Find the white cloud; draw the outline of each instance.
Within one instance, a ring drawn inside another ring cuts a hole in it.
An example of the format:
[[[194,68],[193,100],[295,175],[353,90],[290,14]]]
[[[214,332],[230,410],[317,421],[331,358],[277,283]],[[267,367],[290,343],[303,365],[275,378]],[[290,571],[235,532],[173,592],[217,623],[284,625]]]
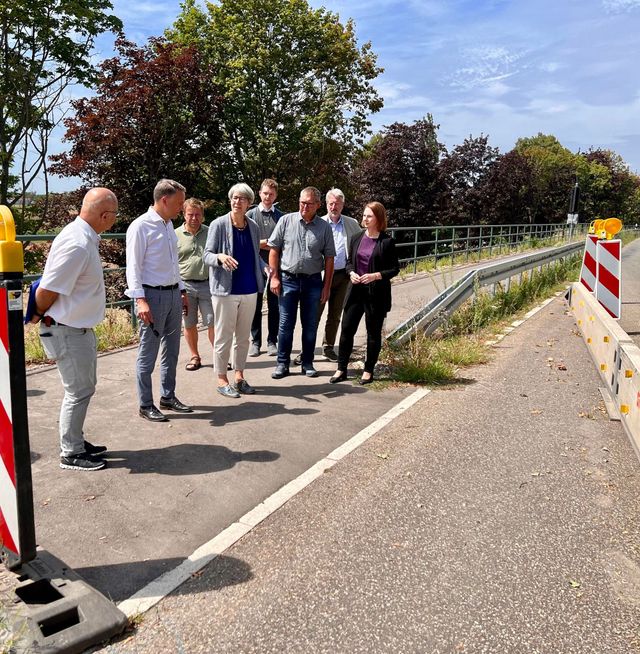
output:
[[[556,72],[561,69],[565,67],[564,65],[558,62],[548,62],[542,63],[539,67],[543,72],[552,73]]]
[[[613,13],[618,13],[622,12],[629,11],[640,8],[640,0],[603,0],[602,4],[607,11]]]
[[[485,46],[471,47],[463,51],[461,59],[467,64],[457,69],[450,78],[450,86],[468,90],[480,86],[491,86],[516,74],[519,70],[516,64],[525,56],[525,52],[513,52],[502,46]]]

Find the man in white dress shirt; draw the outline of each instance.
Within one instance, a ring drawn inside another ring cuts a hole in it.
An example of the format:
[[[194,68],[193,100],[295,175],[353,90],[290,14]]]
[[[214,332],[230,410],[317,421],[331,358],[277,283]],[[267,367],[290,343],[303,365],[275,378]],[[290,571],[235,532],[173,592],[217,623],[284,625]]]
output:
[[[85,195],[79,216],[59,233],[53,241],[35,297],[35,307],[32,322],[38,322],[41,341],[48,358],[55,360],[64,389],[59,421],[60,443],[60,468],[94,472],[106,466],[101,456],[106,450],[105,446],[93,445],[84,439],[83,427],[90,400],[95,391],[97,359],[96,340],[93,327],[103,320],[105,312],[105,292],[103,270],[98,249],[100,239],[99,234],[112,228],[117,216],[118,201],[114,193],[106,188],[93,188]]]
[[[127,285],[126,295],[135,299],[137,316],[140,322],[140,341],[136,366],[137,388],[140,416],[154,422],[168,421],[166,417],[153,403],[151,376],[155,366],[159,349],[162,348],[160,368],[160,380],[161,386],[160,407],[184,413],[191,412],[191,408],[180,402],[175,396],[176,374],[181,332],[181,317],[188,307],[186,292],[179,274],[177,240],[171,221],[178,216],[185,201],[185,187],[173,180],[163,179],[156,184],[153,195],[154,204],[147,211],[132,222],[126,233]]]

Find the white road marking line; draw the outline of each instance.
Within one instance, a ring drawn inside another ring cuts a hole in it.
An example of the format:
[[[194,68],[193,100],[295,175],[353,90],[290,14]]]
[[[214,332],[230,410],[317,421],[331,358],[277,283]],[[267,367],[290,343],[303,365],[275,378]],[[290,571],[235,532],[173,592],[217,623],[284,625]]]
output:
[[[175,568],[166,572],[138,591],[132,596],[118,604],[118,608],[130,618],[145,612],[154,606],[170,593],[218,556],[227,550],[250,531],[347,455],[369,439],[425,396],[430,393],[430,389],[418,388],[409,396],[390,409],[370,425],[359,432],[350,439],[270,496],[202,546]]]

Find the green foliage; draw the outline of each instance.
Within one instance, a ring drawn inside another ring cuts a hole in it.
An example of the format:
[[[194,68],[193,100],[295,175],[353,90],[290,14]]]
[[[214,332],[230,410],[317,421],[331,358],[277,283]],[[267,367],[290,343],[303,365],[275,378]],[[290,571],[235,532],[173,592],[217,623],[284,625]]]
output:
[[[73,102],[76,115],[64,121],[67,128],[65,140],[73,143],[70,151],[53,157],[52,171],[64,176],[80,176],[89,186],[104,185],[113,190],[119,199],[121,209],[131,220],[145,210],[151,202],[153,188],[161,177],[174,178],[186,186],[190,195],[207,197],[211,183],[210,173],[218,160],[221,133],[219,119],[220,96],[211,80],[215,73],[194,48],[181,48],[161,40],[154,40],[143,48],[123,39],[116,41],[117,56],[103,62],[96,95]]]
[[[374,199],[383,203],[388,210],[390,226],[425,226],[438,223],[438,216],[434,208],[438,203],[438,198],[442,190],[441,178],[438,171],[440,156],[445,150],[437,138],[438,125],[434,123],[431,114],[412,124],[394,123],[372,139],[363,151],[355,166],[353,174],[354,184],[358,191],[357,202],[361,205]]]
[[[22,172],[24,191],[45,165],[48,135],[59,119],[56,110],[60,104],[64,90],[71,82],[88,83],[93,80],[95,71],[90,58],[95,38],[104,31],[117,31],[121,29],[121,21],[108,13],[113,4],[106,0],[0,0],[0,17],[2,41],[0,51],[0,203],[12,205],[17,198],[8,196],[16,179],[11,167],[19,158],[26,162],[28,152],[37,161],[27,169],[25,162]]]
[[[443,334],[457,336],[476,333],[487,326],[500,321],[530,306],[532,302],[546,296],[561,283],[576,278],[581,264],[581,255],[575,255],[530,273],[524,273],[521,282],[509,285],[498,284],[494,296],[478,287],[473,298],[452,314],[447,323],[440,329]]]
[[[383,103],[371,83],[380,72],[369,42],[358,48],[352,21],[341,23],[337,15],[322,8],[313,10],[305,0],[223,0],[219,3],[208,3],[205,10],[193,0],[185,0],[181,13],[168,34],[169,38],[180,45],[196,45],[216,72],[210,81],[224,90],[222,123],[224,136],[212,174],[216,175],[218,187],[224,190],[239,179],[257,187],[263,177],[273,176],[284,186],[300,187],[317,181],[328,161],[344,162],[354,144],[361,143],[369,128],[368,115],[379,110]]]

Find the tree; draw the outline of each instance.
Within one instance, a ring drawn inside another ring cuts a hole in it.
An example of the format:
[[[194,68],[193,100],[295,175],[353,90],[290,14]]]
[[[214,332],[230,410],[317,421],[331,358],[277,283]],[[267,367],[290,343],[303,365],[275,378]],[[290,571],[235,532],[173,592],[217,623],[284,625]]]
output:
[[[70,151],[53,157],[52,171],[64,176],[79,176],[90,186],[101,184],[110,188],[118,195],[123,212],[133,217],[149,206],[155,184],[162,177],[174,178],[184,184],[191,195],[208,195],[212,172],[216,168],[220,143],[219,117],[221,97],[210,81],[214,74],[195,48],[180,48],[161,39],[152,40],[147,46],[139,47],[124,39],[118,39],[115,44],[119,55],[101,63],[96,97],[74,101],[75,116],[64,120],[67,130],[64,140],[73,143]]]
[[[475,194],[478,199],[481,218],[480,222],[484,224],[513,224],[533,222],[532,208],[533,204],[534,172],[530,159],[514,149],[504,155],[499,155],[489,168],[481,183],[475,188]]]
[[[90,59],[95,37],[106,31],[119,31],[122,26],[120,19],[105,13],[113,7],[109,0],[0,0],[1,41],[0,46],[0,203],[12,206],[43,170],[46,176],[46,159],[49,134],[60,118],[60,107],[65,89],[72,83],[88,84],[93,80],[95,71]],[[19,181],[21,188],[16,195],[14,187]],[[19,162],[19,176],[15,176],[15,167]]]
[[[583,155],[590,164],[596,163],[606,168],[608,172],[608,183],[593,193],[593,204],[596,210],[597,217],[618,217],[623,220],[637,222],[640,218],[636,201],[637,194],[640,190],[640,177],[630,172],[629,168],[620,155],[610,150],[602,149],[591,149]]]
[[[454,225],[477,224],[482,222],[482,198],[480,190],[485,179],[498,156],[498,149],[488,145],[488,136],[482,135],[476,138],[469,137],[460,145],[456,146],[442,158],[438,166],[438,173],[443,187],[437,201],[437,207],[439,222],[444,225]]]
[[[528,158],[533,170],[533,200],[531,210],[532,222],[545,223],[565,222],[569,204],[570,193],[577,179],[581,188],[581,219],[590,220],[598,210],[594,203],[594,199],[607,184],[610,174],[606,167],[595,161],[589,162],[585,157],[571,152],[559,143],[556,137],[539,133],[538,136],[518,139],[515,147],[516,151]]]
[[[218,152],[217,170],[220,189],[240,180],[255,186],[266,176],[273,176],[284,186],[303,186],[314,182],[319,172],[336,152],[345,155],[355,144],[362,143],[369,130],[368,115],[382,108],[382,101],[370,82],[381,72],[369,42],[358,48],[352,20],[342,24],[337,15],[322,8],[312,10],[306,0],[222,0],[203,9],[193,0],[186,0],[181,13],[168,35],[172,41],[184,46],[194,45],[203,53],[215,72],[210,81],[224,90],[222,122],[224,133],[223,145]]]
[[[395,123],[385,128],[381,134],[375,136],[364,150],[353,171],[353,184],[358,190],[358,200],[361,205],[372,200],[382,201],[389,213],[391,226],[404,226],[408,227],[432,225],[438,223],[435,208],[436,199],[441,191],[441,182],[437,167],[441,156],[445,151],[444,146],[437,141],[438,125],[434,124],[432,117],[428,115],[425,119],[419,120],[411,125]]]

